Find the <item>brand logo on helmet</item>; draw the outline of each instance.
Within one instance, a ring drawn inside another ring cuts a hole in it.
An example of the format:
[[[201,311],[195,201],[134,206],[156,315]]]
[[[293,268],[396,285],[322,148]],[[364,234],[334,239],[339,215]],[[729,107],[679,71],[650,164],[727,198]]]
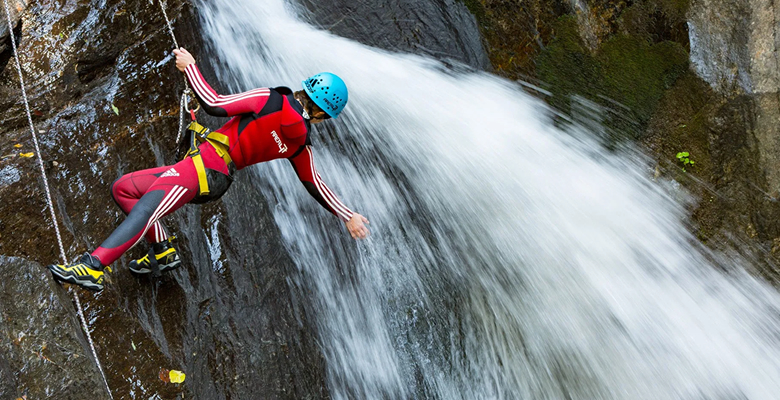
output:
[[[323,98],[323,100],[331,109],[335,110],[337,107],[328,100],[325,98]]]
[[[281,140],[275,131],[276,130],[272,130],[271,133],[275,141],[279,147],[279,153],[283,153],[287,152],[288,148]]]

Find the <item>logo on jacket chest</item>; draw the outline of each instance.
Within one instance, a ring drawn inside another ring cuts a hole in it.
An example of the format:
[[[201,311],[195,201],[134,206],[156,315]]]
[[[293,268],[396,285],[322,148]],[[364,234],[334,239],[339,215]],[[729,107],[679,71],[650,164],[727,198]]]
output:
[[[287,145],[282,142],[275,130],[272,130],[271,133],[272,136],[279,147],[279,153],[283,153],[287,152],[288,148]]]

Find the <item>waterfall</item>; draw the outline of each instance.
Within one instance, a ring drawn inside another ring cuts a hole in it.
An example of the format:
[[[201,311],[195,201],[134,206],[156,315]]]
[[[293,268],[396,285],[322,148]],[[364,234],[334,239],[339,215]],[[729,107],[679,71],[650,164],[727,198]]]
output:
[[[424,398],[443,399],[775,399],[780,391],[780,296],[771,286],[747,274],[740,259],[706,251],[686,230],[680,196],[652,181],[645,157],[635,151],[607,152],[584,129],[563,131],[551,124],[549,108],[511,83],[485,73],[452,71],[434,60],[382,51],[313,28],[299,18],[294,6],[281,1],[221,0],[199,4],[205,35],[213,46],[218,80],[233,91],[283,84],[298,89],[301,79],[326,70],[342,76],[350,89],[349,104],[341,118],[314,127],[314,161],[325,182],[352,208],[371,220],[372,237],[359,243],[351,239],[342,224],[309,197],[288,162],[282,159],[243,170],[265,192],[284,242],[299,269],[289,282],[307,295],[325,360],[328,389],[334,399]]]

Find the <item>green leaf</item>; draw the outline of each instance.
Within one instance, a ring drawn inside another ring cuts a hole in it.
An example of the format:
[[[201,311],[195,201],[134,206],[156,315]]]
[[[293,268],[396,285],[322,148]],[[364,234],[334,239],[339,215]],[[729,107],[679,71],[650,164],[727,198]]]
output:
[[[111,107],[114,113],[118,116],[119,114],[119,110],[112,102]]]
[[[690,161],[690,163],[692,166],[695,162],[694,161]]]
[[[131,344],[134,351],[136,350],[136,346],[132,340],[131,339]]]

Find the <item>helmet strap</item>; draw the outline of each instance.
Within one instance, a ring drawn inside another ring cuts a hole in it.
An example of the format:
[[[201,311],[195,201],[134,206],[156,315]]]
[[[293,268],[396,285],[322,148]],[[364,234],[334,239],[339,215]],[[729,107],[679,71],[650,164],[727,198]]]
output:
[[[311,118],[307,111],[305,106],[304,105],[300,100],[296,98],[296,101],[301,105],[302,109],[302,117],[306,120],[310,120]]]

